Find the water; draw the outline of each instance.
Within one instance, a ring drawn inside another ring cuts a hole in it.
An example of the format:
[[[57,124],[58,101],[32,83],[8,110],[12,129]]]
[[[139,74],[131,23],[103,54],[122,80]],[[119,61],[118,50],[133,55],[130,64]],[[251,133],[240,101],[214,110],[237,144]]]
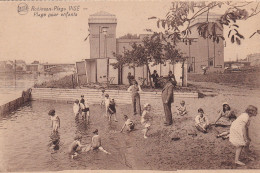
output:
[[[91,111],[91,124],[87,125],[81,120],[76,121],[73,114],[71,104],[42,102],[35,101],[7,116],[1,118],[0,123],[1,151],[1,160],[2,162],[0,168],[5,171],[49,171],[73,169],[109,169],[113,168],[122,169],[130,169],[120,159],[124,157],[120,151],[125,144],[119,147],[118,144],[122,143],[119,138],[122,134],[117,130],[122,126],[122,121],[118,124],[107,122],[99,111],[99,109],[95,112]],[[104,148],[108,151],[113,153],[113,155],[107,155],[99,151],[90,151],[89,153],[80,155],[77,159],[71,159],[68,153],[68,149],[76,134],[80,134],[83,136],[82,141],[83,144],[87,144],[91,141],[92,133],[96,128],[99,128]],[[59,131],[59,150],[54,151],[49,148],[53,136],[51,134],[51,123],[50,118],[47,113],[51,108],[55,108],[57,113],[60,117],[61,121],[61,127]],[[119,134],[116,138],[115,133]],[[96,125],[92,125],[94,121]],[[95,106],[99,108],[99,105]]]
[[[39,75],[35,73],[33,74],[16,74],[16,75],[12,73],[8,74],[4,73],[0,73],[0,97],[1,97],[0,101],[0,105],[4,104],[17,98],[21,96],[22,91],[32,87],[37,83],[40,83],[51,80],[56,80],[65,76],[68,75],[72,74],[72,72],[61,72],[63,73],[58,73],[51,75],[46,74],[46,75],[43,74]]]
[[[129,133],[118,133],[123,124],[123,114],[131,115],[131,105],[121,105],[117,107],[118,117],[119,122],[109,122],[103,116],[105,111],[98,105],[90,105],[91,114],[90,125],[86,125],[82,120],[75,120],[72,109],[72,104],[34,101],[14,112],[6,116],[0,118],[0,161],[0,171],[47,171],[70,170],[96,170],[102,169],[107,170],[124,169],[165,169],[161,164],[175,159],[175,162],[171,163],[168,170],[175,168],[183,169],[210,168],[214,169],[225,160],[232,161],[234,156],[234,150],[229,142],[216,139],[216,134],[213,130],[208,135],[200,134],[196,138],[192,139],[192,145],[189,137],[184,130],[179,143],[176,142],[169,145],[169,139],[164,140],[162,137],[156,137],[158,133],[163,133],[163,110],[161,102],[158,105],[158,100],[151,100],[154,122],[150,133],[152,137],[148,140],[144,140],[141,132],[140,117],[136,117],[135,122],[139,123],[136,127],[136,131]],[[213,97],[208,97],[201,99],[185,99],[188,112],[188,119],[179,119],[174,115],[175,124],[179,124],[181,128],[186,129],[193,128],[193,119],[196,114],[199,107],[202,107],[208,116],[210,121],[213,122],[222,103],[226,101],[230,103],[231,107],[239,114],[244,111],[245,107],[250,103],[259,107],[260,103],[257,95],[244,96],[231,94],[220,95]],[[68,153],[68,148],[76,134],[82,134],[82,144],[87,144],[91,142],[92,133],[96,128],[99,129],[104,149],[112,153],[112,155],[107,155],[100,151],[92,151],[80,154],[77,159],[71,159]],[[252,119],[250,126],[250,134],[252,141],[251,149],[260,153],[260,136],[259,131],[260,115]],[[185,141],[189,142],[187,149],[196,147],[196,152],[203,152],[199,150],[202,138],[205,145],[205,151],[192,158],[194,162],[200,158],[203,162],[199,165],[181,159],[182,155],[191,157],[191,151],[178,151],[176,148],[182,149],[178,145],[185,145],[180,141]],[[57,137],[51,135],[51,122],[47,112],[54,107],[61,120],[61,127]],[[52,150],[49,146],[54,137],[59,144],[57,150]],[[258,161],[250,163],[258,169],[260,163],[258,159]],[[215,157],[214,164],[209,165],[207,160]],[[179,103],[183,99],[177,98],[174,103],[173,108]],[[231,149],[231,153],[223,155],[222,150]],[[152,163],[157,158],[165,162]],[[210,144],[214,144],[214,150],[209,150]],[[167,155],[166,151],[173,151],[173,155]],[[151,154],[147,156],[147,151],[149,151]],[[158,150],[154,150],[157,146]],[[182,164],[178,164],[179,160]],[[158,149],[157,145],[161,146]]]

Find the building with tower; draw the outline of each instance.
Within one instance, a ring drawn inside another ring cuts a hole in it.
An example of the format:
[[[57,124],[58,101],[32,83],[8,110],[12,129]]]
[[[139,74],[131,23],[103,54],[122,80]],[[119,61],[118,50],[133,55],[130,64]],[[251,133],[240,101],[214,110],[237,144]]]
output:
[[[140,82],[147,82],[148,74],[146,67],[140,67],[134,68],[124,67],[121,69],[114,69],[111,63],[117,62],[114,56],[113,58],[113,53],[121,54],[126,49],[131,49],[131,43],[141,43],[143,38],[148,35],[140,35],[139,38],[127,39],[117,38],[116,35],[117,20],[116,15],[101,11],[91,15],[88,20],[89,27],[90,57],[81,62],[76,62],[77,72],[80,81],[83,77],[89,83],[104,83],[108,82],[114,84],[128,84],[127,76],[129,72],[134,75],[136,80]],[[188,41],[180,42],[177,45],[181,50],[185,56],[189,57],[184,66],[180,63],[173,65],[169,63],[156,65],[157,66],[150,66],[151,73],[156,69],[160,77],[167,75],[169,71],[173,71],[175,75],[177,82],[181,85],[185,86],[187,83],[187,72],[194,73],[203,73],[203,68],[207,67],[207,72],[224,71],[224,41],[220,39],[219,43],[212,42],[212,40],[200,37],[195,27],[188,39]],[[204,21],[206,17],[209,21],[216,20],[218,16],[211,13],[209,17],[203,16],[195,21],[198,22]]]

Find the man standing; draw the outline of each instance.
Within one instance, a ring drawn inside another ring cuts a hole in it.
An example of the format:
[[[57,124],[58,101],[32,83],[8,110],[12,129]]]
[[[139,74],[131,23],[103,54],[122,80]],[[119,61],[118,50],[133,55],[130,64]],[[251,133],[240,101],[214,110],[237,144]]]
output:
[[[158,80],[159,76],[156,70],[154,70],[153,74],[151,76],[153,80],[154,84],[154,87],[157,88],[158,88]]]
[[[167,126],[171,125],[173,122],[172,118],[171,105],[174,101],[174,100],[173,92],[174,86],[176,83],[176,81],[173,81],[171,77],[169,77],[168,76],[167,81],[162,91],[162,99],[164,110],[165,116],[165,120],[164,125]]]

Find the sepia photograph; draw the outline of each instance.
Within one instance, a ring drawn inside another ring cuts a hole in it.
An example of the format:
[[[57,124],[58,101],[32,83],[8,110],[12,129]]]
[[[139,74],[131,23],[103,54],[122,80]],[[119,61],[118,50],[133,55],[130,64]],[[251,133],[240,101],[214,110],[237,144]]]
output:
[[[260,101],[260,1],[225,1],[121,0],[95,1],[54,0],[34,1],[17,0],[13,1],[0,1],[0,172],[109,171],[146,171],[150,172],[181,171],[260,171],[260,117],[259,113]]]

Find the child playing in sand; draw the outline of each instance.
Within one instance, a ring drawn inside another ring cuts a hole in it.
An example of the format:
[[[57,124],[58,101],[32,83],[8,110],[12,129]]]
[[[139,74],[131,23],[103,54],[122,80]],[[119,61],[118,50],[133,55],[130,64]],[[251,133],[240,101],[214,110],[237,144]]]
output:
[[[105,100],[104,98],[105,106],[105,112],[106,110],[105,115],[106,116],[108,116],[108,109],[110,101],[109,95],[107,94],[105,94]]]
[[[207,133],[207,130],[209,126],[208,118],[204,115],[204,112],[202,108],[199,108],[198,111],[199,115],[196,116],[195,121],[195,127],[200,131],[204,133]]]
[[[86,145],[82,145],[81,142],[82,136],[78,135],[74,138],[74,141],[72,143],[69,147],[69,154],[70,154],[72,159],[76,157],[77,155],[78,157],[78,152],[81,151],[85,146],[86,148]]]
[[[130,120],[127,115],[124,115],[125,122],[123,126],[120,131],[121,133],[126,126],[127,131],[129,132],[133,130],[135,125],[133,122],[133,121]]]
[[[246,110],[244,114],[243,112],[236,120],[232,122],[230,129],[230,135],[229,140],[236,148],[235,159],[235,163],[239,165],[245,165],[244,163],[239,160],[240,154],[244,147],[249,147],[251,139],[249,138],[248,129],[250,122],[251,117],[256,116],[257,114],[257,109],[255,106],[249,105]]]
[[[58,115],[55,114],[55,110],[53,109],[51,110],[50,110],[48,114],[52,117],[51,118],[52,128],[53,132],[58,132],[58,128],[60,128],[60,117],[59,119]]]
[[[117,122],[116,113],[116,106],[115,108],[116,105],[114,99],[112,98],[110,102],[108,107],[108,111],[109,115],[108,116],[110,122],[111,120],[112,115],[114,115],[114,121]]]
[[[89,107],[88,103],[84,100],[81,100],[80,102],[80,106],[82,113],[82,119],[86,120],[87,122],[88,124],[89,122],[90,115],[89,111]]]
[[[107,154],[111,154],[105,150],[101,145],[101,138],[98,134],[98,129],[97,129],[93,132],[94,134],[93,138],[92,136],[91,146],[91,150],[99,149],[101,151],[105,152]]]
[[[102,89],[101,98],[101,103],[100,104],[102,108],[105,104],[105,91],[106,90]]]
[[[177,108],[177,114],[181,116],[185,115],[186,114],[187,114],[185,103],[186,102],[182,100],[180,103],[180,107]]]
[[[231,125],[232,121],[233,121],[237,118],[236,117],[234,113],[234,111],[231,111],[231,109],[228,103],[226,102],[222,104],[222,109],[219,114],[218,118],[216,119],[215,124],[217,126],[221,126],[226,127]],[[224,132],[223,132],[218,135],[217,134],[217,138],[222,137],[222,139],[226,139],[229,138],[229,132],[230,134],[229,130]],[[220,119],[221,121],[218,124],[218,122]]]
[[[145,103],[147,104],[144,104],[144,108],[141,118],[141,124],[144,125],[145,129],[143,130],[144,132],[144,138],[147,138],[147,134],[149,129],[150,129],[152,118],[150,114],[151,106],[149,103]]]
[[[79,100],[77,98],[74,103],[73,108],[74,115],[76,118],[79,114],[80,108]]]

